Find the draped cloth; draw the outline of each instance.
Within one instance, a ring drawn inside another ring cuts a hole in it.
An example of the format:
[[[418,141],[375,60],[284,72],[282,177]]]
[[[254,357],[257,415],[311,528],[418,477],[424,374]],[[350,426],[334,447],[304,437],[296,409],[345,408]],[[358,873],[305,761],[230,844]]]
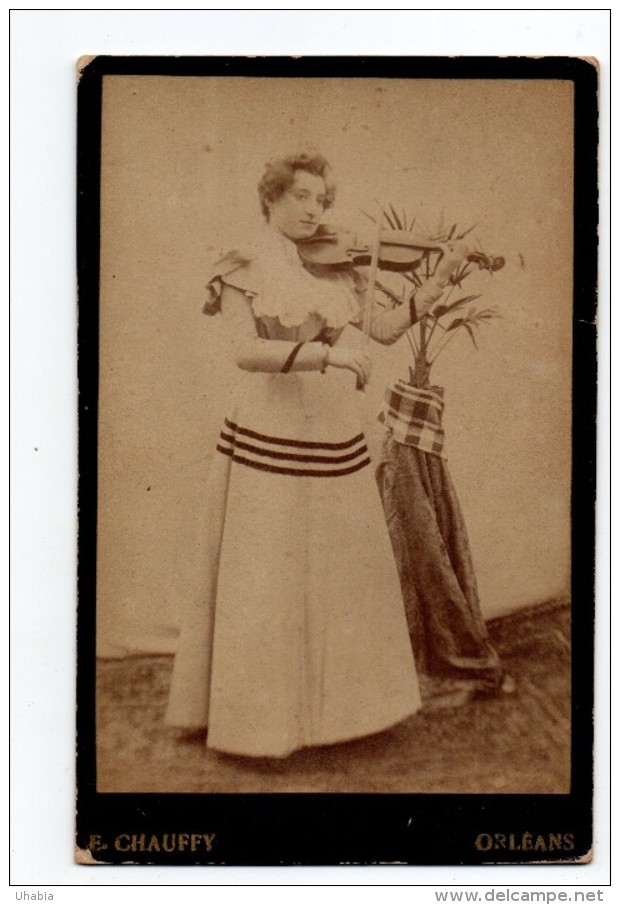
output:
[[[391,432],[394,439],[401,443],[445,458],[444,449],[445,436],[442,426],[442,417],[444,408],[443,387],[431,387],[423,389],[412,386],[399,379],[394,385],[386,387],[383,405],[379,418]]]
[[[445,461],[438,456],[399,442],[389,430],[385,435],[377,479],[400,578],[408,624],[425,704],[432,699],[450,701],[463,692],[492,690],[500,684],[503,673],[498,656],[489,643],[486,626],[481,613],[477,585],[466,527],[459,502]]]

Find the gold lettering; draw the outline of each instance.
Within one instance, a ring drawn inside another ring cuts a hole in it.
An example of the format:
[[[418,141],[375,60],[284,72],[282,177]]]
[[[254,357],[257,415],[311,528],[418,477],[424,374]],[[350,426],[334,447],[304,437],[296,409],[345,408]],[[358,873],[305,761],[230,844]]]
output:
[[[114,848],[121,852],[159,852],[164,851],[168,853],[190,850],[194,852],[199,851],[204,844],[205,851],[211,851],[216,837],[216,833],[165,833],[161,835],[155,834],[148,835],[144,833],[137,834],[121,833],[114,838]],[[89,849],[93,851],[105,850],[108,846],[103,842],[100,834],[91,834],[89,838]],[[476,840],[476,847],[483,850],[488,850],[492,844],[492,840],[489,834],[481,834]]]
[[[561,850],[562,846],[562,834],[549,834],[549,851],[553,851],[557,849]]]
[[[564,836],[564,847],[563,845],[564,850],[574,850],[574,833],[565,833]]]
[[[178,851],[184,851],[187,846],[189,842],[189,834],[185,833],[179,833],[178,836]]]
[[[132,851],[139,851],[143,852],[145,849],[146,838],[144,833],[132,836]]]
[[[542,835],[538,835],[535,842],[534,847],[534,851],[547,851],[547,846],[544,839]]]
[[[114,839],[114,845],[115,849],[119,851],[126,852],[130,851],[130,838],[129,834],[121,834]]]
[[[527,832],[522,835],[522,851],[528,851],[532,850],[532,835]]]
[[[498,848],[505,849],[506,845],[506,838],[504,834],[496,833],[494,839],[495,837],[495,847]]]
[[[207,851],[211,851],[213,842],[215,838],[215,833],[211,834],[204,834],[205,846]]]

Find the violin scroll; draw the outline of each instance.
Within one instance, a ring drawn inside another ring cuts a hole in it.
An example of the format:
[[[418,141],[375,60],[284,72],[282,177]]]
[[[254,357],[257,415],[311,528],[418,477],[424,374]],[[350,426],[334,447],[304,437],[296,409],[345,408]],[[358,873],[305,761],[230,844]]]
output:
[[[468,255],[467,260],[473,263],[477,263],[480,270],[486,270],[490,273],[496,272],[502,269],[505,264],[505,259],[500,256],[489,256],[480,252],[473,252]]]

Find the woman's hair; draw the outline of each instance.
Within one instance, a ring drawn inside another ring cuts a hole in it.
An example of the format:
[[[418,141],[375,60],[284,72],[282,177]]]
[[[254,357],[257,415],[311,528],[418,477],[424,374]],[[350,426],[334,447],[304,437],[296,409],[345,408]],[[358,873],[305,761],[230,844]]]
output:
[[[335,197],[335,186],[329,177],[331,169],[326,159],[318,153],[297,153],[269,162],[259,183],[258,188],[261,210],[266,219],[269,219],[269,204],[275,202],[290,188],[293,183],[296,171],[303,170],[324,179],[326,189],[324,209],[332,207]]]

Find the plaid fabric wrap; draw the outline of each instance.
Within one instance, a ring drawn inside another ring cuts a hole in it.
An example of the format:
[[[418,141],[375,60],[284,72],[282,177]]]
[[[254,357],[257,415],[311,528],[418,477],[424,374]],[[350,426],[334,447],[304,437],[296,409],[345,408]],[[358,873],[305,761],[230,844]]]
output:
[[[442,418],[444,406],[443,388],[437,387],[423,389],[414,387],[400,380],[386,388],[383,404],[379,419],[392,434],[394,440],[402,444],[412,446],[445,459],[447,457],[443,451],[445,435],[442,426]]]

